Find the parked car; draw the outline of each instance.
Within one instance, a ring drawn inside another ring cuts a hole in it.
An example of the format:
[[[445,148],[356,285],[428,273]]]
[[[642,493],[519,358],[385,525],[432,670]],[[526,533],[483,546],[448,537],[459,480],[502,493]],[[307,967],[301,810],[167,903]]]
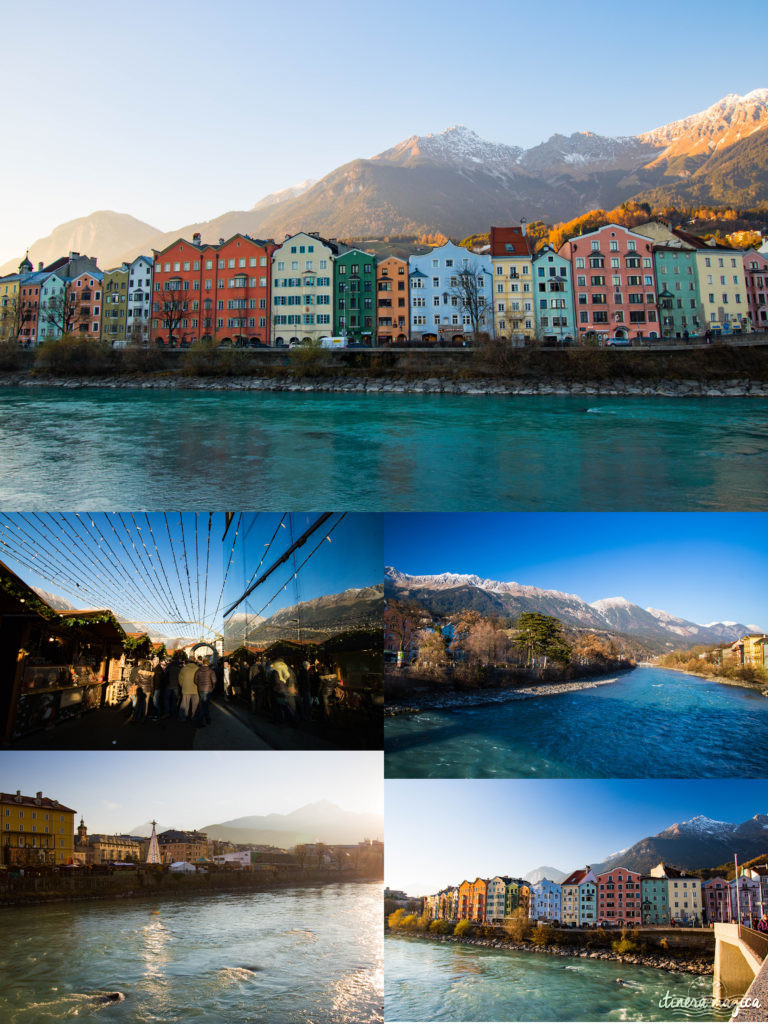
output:
[[[625,337],[609,337],[607,341],[607,347],[631,347],[631,342],[629,338]]]

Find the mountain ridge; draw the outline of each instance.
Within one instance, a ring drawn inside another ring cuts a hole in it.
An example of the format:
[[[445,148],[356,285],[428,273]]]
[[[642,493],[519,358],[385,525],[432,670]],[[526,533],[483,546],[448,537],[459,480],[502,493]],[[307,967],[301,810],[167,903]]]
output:
[[[110,246],[87,234],[88,217],[69,222],[31,245],[30,259],[47,262],[72,249],[98,256],[102,269],[199,231],[210,244],[239,232],[278,239],[297,230],[316,230],[325,235],[361,239],[439,231],[460,238],[499,223],[541,218],[550,223],[567,220],[596,208],[611,209],[628,200],[716,201],[731,206],[767,203],[768,161],[768,89],[756,88],[742,96],[731,93],[701,111],[640,134],[611,137],[588,131],[554,134],[529,149],[501,142],[488,142],[467,126],[454,125],[440,132],[409,136],[373,156],[350,161],[316,181],[308,180],[266,195],[249,210],[225,212],[213,219],[162,232],[131,217],[143,235],[129,239],[112,231]],[[0,267],[0,273],[15,272],[20,256]],[[62,230],[80,222],[80,243],[72,244],[75,233]],[[99,211],[118,218],[131,216]]]

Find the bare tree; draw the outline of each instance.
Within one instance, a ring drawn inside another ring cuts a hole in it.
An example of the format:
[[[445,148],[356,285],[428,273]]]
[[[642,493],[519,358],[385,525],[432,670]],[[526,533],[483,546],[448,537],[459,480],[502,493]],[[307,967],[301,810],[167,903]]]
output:
[[[462,311],[462,320],[465,315],[469,317],[472,329],[474,344],[477,345],[481,327],[485,327],[486,317],[489,313],[485,301],[484,287],[485,281],[483,272],[466,267],[459,271],[454,279],[456,283],[452,286],[451,295],[458,300],[458,304]]]
[[[39,322],[47,328],[52,328],[59,336],[71,333],[78,315],[78,297],[76,293],[65,290],[41,302],[39,313]]]
[[[25,321],[24,308],[20,294],[17,293],[7,299],[0,309],[0,340],[17,341]]]
[[[154,311],[158,313],[162,325],[168,332],[169,346],[174,347],[174,333],[180,325],[187,313],[188,303],[184,296],[184,292],[179,289],[167,288],[154,294]]]

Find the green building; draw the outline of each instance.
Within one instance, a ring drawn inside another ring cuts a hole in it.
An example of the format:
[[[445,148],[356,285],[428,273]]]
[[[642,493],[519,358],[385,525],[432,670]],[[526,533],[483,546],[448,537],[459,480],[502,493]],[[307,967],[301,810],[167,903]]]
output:
[[[349,341],[372,345],[375,341],[376,291],[376,256],[357,249],[352,249],[334,258],[334,334],[346,335]]]
[[[130,264],[124,263],[120,267],[104,272],[102,299],[101,332],[101,340],[108,342],[112,345],[124,345],[127,340],[127,302]]]
[[[687,334],[692,337],[706,330],[699,291],[695,251],[677,246],[656,245],[654,253],[661,337],[666,338],[682,338]]]

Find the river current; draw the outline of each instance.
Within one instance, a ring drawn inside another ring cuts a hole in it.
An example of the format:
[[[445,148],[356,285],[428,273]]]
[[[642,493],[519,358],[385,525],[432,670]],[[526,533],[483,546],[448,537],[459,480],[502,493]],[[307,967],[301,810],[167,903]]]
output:
[[[173,900],[64,904],[2,910],[3,940],[0,950],[0,1019],[6,1024],[35,1024],[81,1018],[110,1022],[200,1022],[204,1024],[352,1024],[382,1019],[381,884],[358,883],[233,895],[227,894]],[[123,992],[124,1001],[102,1005],[97,998],[103,992]]]
[[[492,950],[452,943],[435,943],[398,936],[385,939],[385,1021],[639,1021],[728,1020],[731,1012],[711,1007],[712,979],[609,961],[584,960],[527,952]],[[691,999],[688,1009],[672,1006],[672,1000]]]
[[[0,387],[0,507],[9,510],[104,510],[231,507],[252,509],[423,510],[733,510],[764,510],[768,483],[768,401],[760,399],[704,399],[343,394],[88,388]]]
[[[718,777],[764,778],[768,773],[768,754],[760,738],[768,734],[768,699],[758,692],[654,667],[640,667],[596,688],[534,698],[385,718],[385,769],[388,777],[529,778],[685,778]]]

